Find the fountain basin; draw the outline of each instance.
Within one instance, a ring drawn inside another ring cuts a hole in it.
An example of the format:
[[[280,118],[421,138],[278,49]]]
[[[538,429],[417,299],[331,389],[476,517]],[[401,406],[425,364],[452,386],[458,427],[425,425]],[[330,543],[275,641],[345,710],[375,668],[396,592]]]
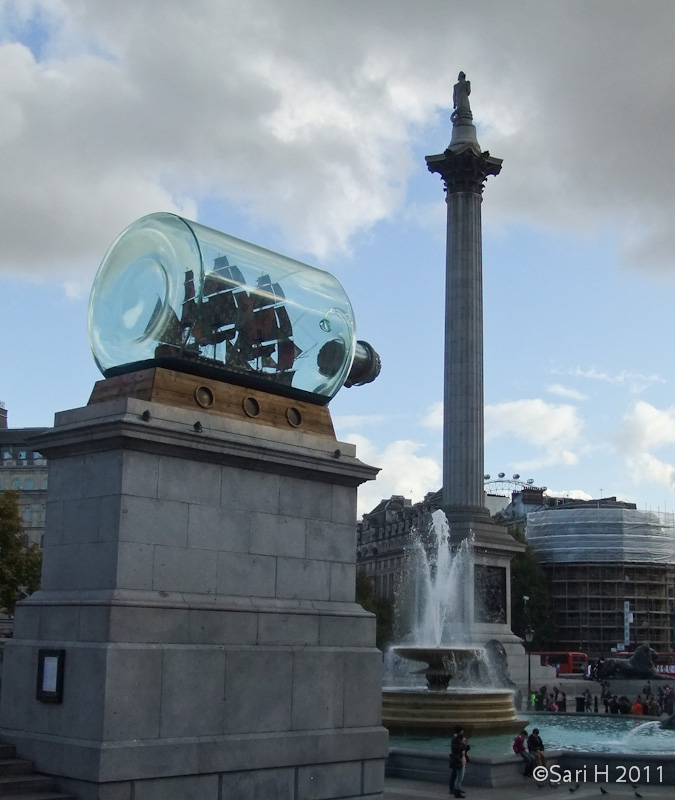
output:
[[[528,722],[517,717],[514,708],[512,691],[502,689],[449,689],[443,692],[422,690],[384,689],[382,697],[382,720],[385,727],[394,733],[435,733],[452,734],[456,725],[462,725],[467,736],[493,735],[507,733],[518,733]]]
[[[675,785],[675,732],[659,728],[659,720],[644,721],[639,717],[597,714],[552,714],[534,712],[530,724],[538,727],[545,744],[549,767],[557,763],[562,770],[586,770],[586,782],[611,783],[621,780],[626,768],[633,768],[631,783]],[[386,770],[389,776],[446,783],[448,776],[448,757],[452,731],[434,736],[413,734],[392,736]],[[466,786],[523,786],[522,761],[512,751],[512,735],[476,738],[472,740],[471,759],[464,782]],[[666,791],[657,797],[673,796]]]

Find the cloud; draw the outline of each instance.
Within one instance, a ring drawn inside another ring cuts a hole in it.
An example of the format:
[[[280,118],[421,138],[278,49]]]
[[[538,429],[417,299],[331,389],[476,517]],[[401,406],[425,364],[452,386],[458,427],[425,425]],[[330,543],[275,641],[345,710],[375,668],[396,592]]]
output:
[[[608,16],[606,4],[581,2],[448,3],[444,0],[384,0],[317,3],[310,0],[196,0],[192,3],[165,0],[158,15],[156,0],[96,4],[82,0],[26,0],[2,4],[0,48],[0,169],[0,270],[41,275],[90,273],[111,240],[127,222],[151,210],[175,210],[194,217],[207,198],[228,202],[257,222],[275,224],[297,251],[322,255],[348,251],[354,235],[402,211],[408,179],[419,166],[420,133],[442,118],[449,138],[450,89],[460,66],[472,80],[472,104],[483,144],[504,160],[504,169],[491,190],[492,218],[575,231],[615,231],[623,258],[644,269],[673,269],[675,200],[670,177],[675,169],[675,152],[663,147],[663,135],[675,122],[675,86],[670,73],[675,3],[653,2],[646,11],[631,0],[615,0]],[[442,150],[448,141],[429,143],[426,150]]]
[[[374,443],[360,434],[353,433],[343,438],[357,446],[357,455],[360,460],[381,468],[376,481],[360,485],[358,492],[358,515],[371,511],[383,498],[387,498],[395,494],[409,498],[414,502],[422,499],[427,492],[439,489],[442,481],[440,465],[430,457],[417,455],[422,445],[408,440],[391,441],[383,450],[378,450]]]
[[[432,429],[442,430],[443,426],[443,410],[444,406],[442,401],[438,401],[430,407],[422,421],[423,426]]]
[[[365,426],[370,426],[379,424],[383,422],[388,418],[384,415],[372,414],[357,415],[353,414],[351,415],[336,415],[332,417],[333,424],[337,431],[353,428],[361,428]],[[338,438],[342,437],[338,432]]]
[[[675,443],[675,406],[661,410],[644,401],[638,401],[629,412],[625,415],[622,427],[617,438],[620,449],[628,454],[647,453],[667,445]]]
[[[635,483],[652,483],[661,484],[671,489],[675,489],[675,466],[667,462],[661,460],[649,453],[641,453],[633,457],[626,458],[626,464]]]
[[[539,450],[539,454],[532,459],[518,460],[518,468],[522,470],[539,468],[545,466],[561,465],[570,466],[578,463],[578,454],[571,448],[577,448],[583,426],[576,407],[565,404],[551,404],[539,399],[524,399],[485,406],[485,443],[500,437],[511,436],[524,442]]]
[[[584,491],[579,489],[563,490],[556,490],[547,488],[546,492],[547,496],[583,500],[589,500],[593,499],[593,496]]]
[[[652,452],[675,444],[675,405],[664,409],[659,409],[644,401],[638,401],[626,414],[616,438],[617,449],[623,454],[627,470],[635,483],[657,483],[675,490],[675,466],[667,461],[657,457]]]
[[[583,401],[588,399],[588,396],[574,389],[558,384],[553,384],[546,387],[547,392],[554,395],[572,400]]]
[[[165,3],[162,15],[150,1],[93,5],[74,1],[63,3],[62,16],[48,20],[50,47],[41,61],[23,43],[0,43],[0,103],[5,121],[0,134],[0,165],[4,174],[0,192],[0,269],[17,272],[91,271],[113,238],[134,218],[161,209],[196,216],[203,198],[222,198],[259,221],[273,221],[295,244],[294,249],[320,255],[348,250],[351,236],[382,219],[402,204],[406,177],[411,173],[410,125],[428,115],[434,103],[430,92],[416,92],[414,80],[391,74],[396,53],[369,41],[351,16],[322,3],[322,9],[291,1],[283,8],[266,0],[252,0],[244,9],[236,2]]]
[[[526,470],[557,465],[572,466],[578,462],[578,454],[573,450],[580,445],[580,436],[583,425],[576,407],[566,404],[552,404],[539,399],[524,399],[484,406],[485,443],[504,437],[513,437],[538,450],[539,454],[532,458],[517,458],[517,469]],[[423,425],[431,429],[443,430],[443,402],[436,402],[429,408],[423,420]]]
[[[641,393],[655,383],[665,383],[664,378],[657,373],[646,375],[625,370],[617,373],[604,372],[592,367],[588,369],[584,369],[578,367],[566,369],[553,369],[554,373],[569,375],[575,377],[598,381],[621,386],[626,386],[632,394],[637,394]]]

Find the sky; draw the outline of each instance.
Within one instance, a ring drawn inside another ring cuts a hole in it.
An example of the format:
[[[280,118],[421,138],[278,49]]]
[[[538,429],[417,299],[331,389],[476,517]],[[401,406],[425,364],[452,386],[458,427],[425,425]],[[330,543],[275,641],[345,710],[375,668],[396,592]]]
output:
[[[111,242],[129,223],[150,212],[170,211],[325,269],[341,281],[354,307],[358,338],[368,340],[382,356],[382,375],[369,386],[340,390],[330,407],[339,440],[356,443],[360,459],[382,468],[378,480],[359,489],[360,513],[395,493],[417,500],[441,486],[445,228],[445,204],[441,179],[427,171],[424,156],[444,152],[451,136],[452,87],[462,69],[472,84],[471,104],[481,146],[503,160],[502,173],[487,180],[482,207],[483,235],[486,473],[523,476],[554,494],[588,498],[613,495],[653,510],[675,511],[675,365],[671,356],[675,286],[675,149],[670,138],[675,120],[675,4],[670,0],[554,0],[246,0],[115,0],[0,0],[0,393],[12,427],[51,425],[56,411],[85,405],[98,374],[87,340],[88,295],[98,266]]]

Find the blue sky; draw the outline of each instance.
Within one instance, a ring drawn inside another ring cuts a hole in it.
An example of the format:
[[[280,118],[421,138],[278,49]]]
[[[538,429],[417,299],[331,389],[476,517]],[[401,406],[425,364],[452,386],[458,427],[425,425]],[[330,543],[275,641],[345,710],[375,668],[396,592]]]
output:
[[[12,426],[49,425],[57,410],[84,405],[99,374],[88,349],[86,319],[89,287],[108,245],[127,224],[146,213],[168,210],[327,269],[338,277],[353,302],[359,335],[382,354],[383,375],[371,386],[341,391],[330,406],[340,439],[357,442],[360,457],[383,468],[379,480],[360,491],[360,511],[395,492],[417,499],[440,486],[445,208],[441,180],[427,171],[423,156],[444,151],[449,141],[452,86],[461,68],[472,82],[472,107],[482,147],[505,161],[501,175],[488,179],[483,202],[485,324],[486,472],[518,473],[555,493],[586,497],[617,495],[645,507],[675,510],[675,370],[671,356],[675,261],[675,158],[670,143],[675,105],[674,6],[670,1],[641,4],[621,0],[474,2],[447,0],[250,0],[164,1],[132,0],[103,4],[72,0],[0,0],[0,297],[4,330],[0,340],[0,392]]]

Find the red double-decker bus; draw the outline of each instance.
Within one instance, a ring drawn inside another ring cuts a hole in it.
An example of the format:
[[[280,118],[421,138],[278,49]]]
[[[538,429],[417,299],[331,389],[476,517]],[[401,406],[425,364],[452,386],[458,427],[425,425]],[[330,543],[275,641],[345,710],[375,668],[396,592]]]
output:
[[[675,677],[675,652],[659,652],[655,666],[657,673],[667,676]]]
[[[556,675],[587,675],[589,663],[588,655],[581,652],[548,651],[544,652],[532,652],[530,655],[539,657],[542,666],[554,666],[556,669]]]

